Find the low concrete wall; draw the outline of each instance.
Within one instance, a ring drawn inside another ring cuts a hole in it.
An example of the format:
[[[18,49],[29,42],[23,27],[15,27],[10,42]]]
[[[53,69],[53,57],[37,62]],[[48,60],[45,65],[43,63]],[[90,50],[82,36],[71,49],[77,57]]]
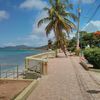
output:
[[[13,98],[13,100],[26,100],[27,98],[37,85],[38,84],[38,80],[28,79],[17,79],[5,78],[6,79],[0,78],[1,82],[2,80],[7,81],[5,80],[10,81],[16,81],[14,82],[19,81],[24,81],[22,82],[26,81],[24,82],[28,81],[31,82],[22,92],[15,96],[17,97]],[[8,91],[9,91],[9,90],[8,89]],[[1,99],[0,98],[0,100],[1,100]]]
[[[48,67],[47,69],[48,63],[48,59],[50,58],[54,58],[56,56],[54,51],[49,51],[51,52],[47,52],[35,55],[26,57],[25,60],[25,69],[28,69],[26,70],[31,69],[30,66],[30,61],[40,62],[38,63],[40,63],[41,71],[42,69],[41,74],[46,75],[48,72],[47,73],[48,69],[47,71]],[[35,66],[36,66],[36,65],[35,64]]]
[[[14,100],[26,100],[27,98],[36,86],[37,86],[38,80],[33,80],[31,84],[20,93]]]
[[[47,52],[35,55],[26,57],[26,59],[34,59],[38,58],[38,60],[41,60],[41,58],[51,58],[55,57],[55,52],[53,51],[49,51],[51,52]]]

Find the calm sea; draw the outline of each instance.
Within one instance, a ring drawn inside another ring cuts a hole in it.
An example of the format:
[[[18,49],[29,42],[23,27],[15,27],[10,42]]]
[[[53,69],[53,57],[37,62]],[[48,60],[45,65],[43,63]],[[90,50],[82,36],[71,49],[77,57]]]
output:
[[[20,69],[23,69],[24,67],[24,60],[26,56],[29,56],[37,54],[44,52],[45,51],[37,50],[0,50],[0,64],[6,65],[4,64],[8,65],[6,64],[10,65],[14,64],[15,65],[19,65]],[[13,68],[9,66],[2,66],[2,68],[1,66],[2,70]]]

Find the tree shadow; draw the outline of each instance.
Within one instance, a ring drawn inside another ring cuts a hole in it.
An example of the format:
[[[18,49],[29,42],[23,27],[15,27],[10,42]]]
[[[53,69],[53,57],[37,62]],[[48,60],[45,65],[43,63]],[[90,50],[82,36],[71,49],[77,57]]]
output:
[[[100,93],[100,90],[88,90],[87,92],[92,94],[96,94]]]
[[[57,58],[67,58],[69,56],[59,56],[58,54]]]

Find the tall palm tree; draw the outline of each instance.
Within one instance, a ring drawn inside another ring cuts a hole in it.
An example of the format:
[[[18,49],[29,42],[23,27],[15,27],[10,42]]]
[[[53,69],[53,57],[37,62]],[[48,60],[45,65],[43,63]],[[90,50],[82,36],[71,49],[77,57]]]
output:
[[[72,5],[70,4],[69,4],[68,0],[54,0],[49,0],[51,7],[49,8],[45,7],[44,10],[48,11],[48,17],[41,19],[38,23],[38,27],[42,24],[46,22],[48,22],[48,24],[45,29],[47,37],[50,33],[52,29],[53,30],[55,34],[56,41],[58,41],[58,42],[60,46],[60,47],[65,54],[66,55],[65,47],[64,44],[65,46],[63,31],[64,29],[69,37],[69,33],[73,30],[71,29],[76,28],[75,25],[70,19],[71,18],[75,20],[77,20],[77,18],[74,14],[67,11],[66,10],[70,8],[71,9],[72,9]],[[65,3],[64,1],[65,1],[67,2]]]

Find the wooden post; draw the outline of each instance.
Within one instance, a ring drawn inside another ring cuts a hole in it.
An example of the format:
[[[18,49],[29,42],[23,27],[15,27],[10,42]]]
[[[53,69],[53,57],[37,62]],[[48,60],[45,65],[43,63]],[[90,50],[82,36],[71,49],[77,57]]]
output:
[[[48,71],[47,66],[47,60],[45,59],[44,58],[42,67],[43,75],[47,75]]]
[[[48,61],[44,62],[45,70],[45,75],[49,74],[48,73],[47,64],[47,62]]]

